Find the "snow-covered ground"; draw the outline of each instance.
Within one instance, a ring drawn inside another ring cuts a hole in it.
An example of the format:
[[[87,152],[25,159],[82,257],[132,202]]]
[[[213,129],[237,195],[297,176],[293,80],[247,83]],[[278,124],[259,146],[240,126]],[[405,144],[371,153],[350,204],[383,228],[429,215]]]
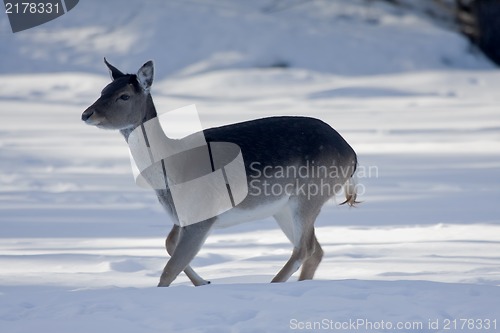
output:
[[[417,15],[404,14],[386,5],[361,6],[362,1],[299,2],[285,10],[285,1],[240,1],[142,2],[110,0],[103,3],[83,1],[70,13],[46,25],[13,35],[0,14],[0,211],[0,332],[28,332],[42,329],[48,332],[284,332],[308,329],[353,332],[449,332],[498,331],[500,324],[500,185],[500,72],[469,48],[465,40]],[[325,206],[317,222],[317,235],[326,254],[314,281],[267,284],[291,254],[291,246],[273,221],[268,219],[214,232],[192,264],[202,276],[212,281],[212,285],[194,289],[182,274],[169,289],[154,288],[167,258],[163,245],[170,223],[152,193],[134,186],[127,149],[120,134],[83,125],[80,113],[97,98],[101,89],[109,80],[101,57],[106,56],[124,71],[133,72],[148,59],[155,58],[157,75],[152,92],[158,110],[168,110],[195,103],[205,127],[274,115],[307,115],[323,119],[339,131],[359,154],[363,204],[351,209],[332,202]],[[269,67],[287,63],[289,68]]]

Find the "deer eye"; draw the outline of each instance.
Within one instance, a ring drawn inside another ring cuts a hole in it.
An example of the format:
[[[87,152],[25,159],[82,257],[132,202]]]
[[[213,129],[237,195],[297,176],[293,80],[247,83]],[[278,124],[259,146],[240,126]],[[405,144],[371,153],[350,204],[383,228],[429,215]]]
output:
[[[124,100],[124,101],[129,100],[130,96],[126,94],[122,94],[119,98],[119,99]]]

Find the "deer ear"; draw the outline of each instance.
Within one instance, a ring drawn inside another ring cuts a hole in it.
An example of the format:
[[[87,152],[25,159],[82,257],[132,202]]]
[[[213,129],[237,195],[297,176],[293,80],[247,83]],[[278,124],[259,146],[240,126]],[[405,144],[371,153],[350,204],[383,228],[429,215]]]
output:
[[[109,73],[112,80],[114,80],[125,75],[124,73],[123,73],[115,67],[108,62],[107,61],[105,57],[104,60],[104,61],[109,70]]]
[[[151,60],[147,62],[138,70],[137,75],[137,79],[142,88],[146,91],[150,91],[149,90],[153,82],[154,70],[153,61],[152,62]]]

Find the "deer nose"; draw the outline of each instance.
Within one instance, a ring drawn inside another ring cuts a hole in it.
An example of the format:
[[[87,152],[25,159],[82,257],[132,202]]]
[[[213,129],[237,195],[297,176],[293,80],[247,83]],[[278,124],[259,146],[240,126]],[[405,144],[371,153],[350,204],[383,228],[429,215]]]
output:
[[[85,110],[82,114],[81,119],[82,117],[82,121],[86,121],[93,115],[94,111],[92,109],[89,109]]]

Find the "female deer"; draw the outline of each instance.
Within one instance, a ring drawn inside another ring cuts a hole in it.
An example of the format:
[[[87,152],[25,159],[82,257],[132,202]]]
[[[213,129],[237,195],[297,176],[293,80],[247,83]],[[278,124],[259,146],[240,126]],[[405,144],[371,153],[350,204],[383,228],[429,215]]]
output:
[[[357,163],[356,154],[347,142],[330,126],[319,120],[306,117],[270,117],[215,128],[205,129],[203,133],[207,142],[228,142],[238,145],[243,157],[247,180],[248,194],[237,206],[221,214],[187,226],[180,226],[170,188],[155,189],[160,202],[174,221],[174,225],[166,240],[166,248],[171,257],[164,269],[158,286],[169,286],[183,270],[195,286],[207,284],[189,265],[200,249],[212,229],[273,216],[284,233],[293,245],[293,251],[289,260],[271,282],[284,282],[302,266],[299,280],[312,279],[324,253],[315,235],[314,223],[324,203],[344,186],[347,204],[352,205],[357,201],[353,178]],[[83,112],[82,121],[100,128],[119,130],[130,145],[129,137],[134,130],[149,121],[155,121],[157,114],[150,92],[153,79],[153,61],[146,62],[136,74],[124,74],[105,60],[113,81],[103,89],[100,98]],[[160,140],[175,144],[176,140],[163,135]],[[197,210],[197,201],[187,203],[193,210]],[[205,192],[207,196],[211,195],[211,189],[206,187]]]

